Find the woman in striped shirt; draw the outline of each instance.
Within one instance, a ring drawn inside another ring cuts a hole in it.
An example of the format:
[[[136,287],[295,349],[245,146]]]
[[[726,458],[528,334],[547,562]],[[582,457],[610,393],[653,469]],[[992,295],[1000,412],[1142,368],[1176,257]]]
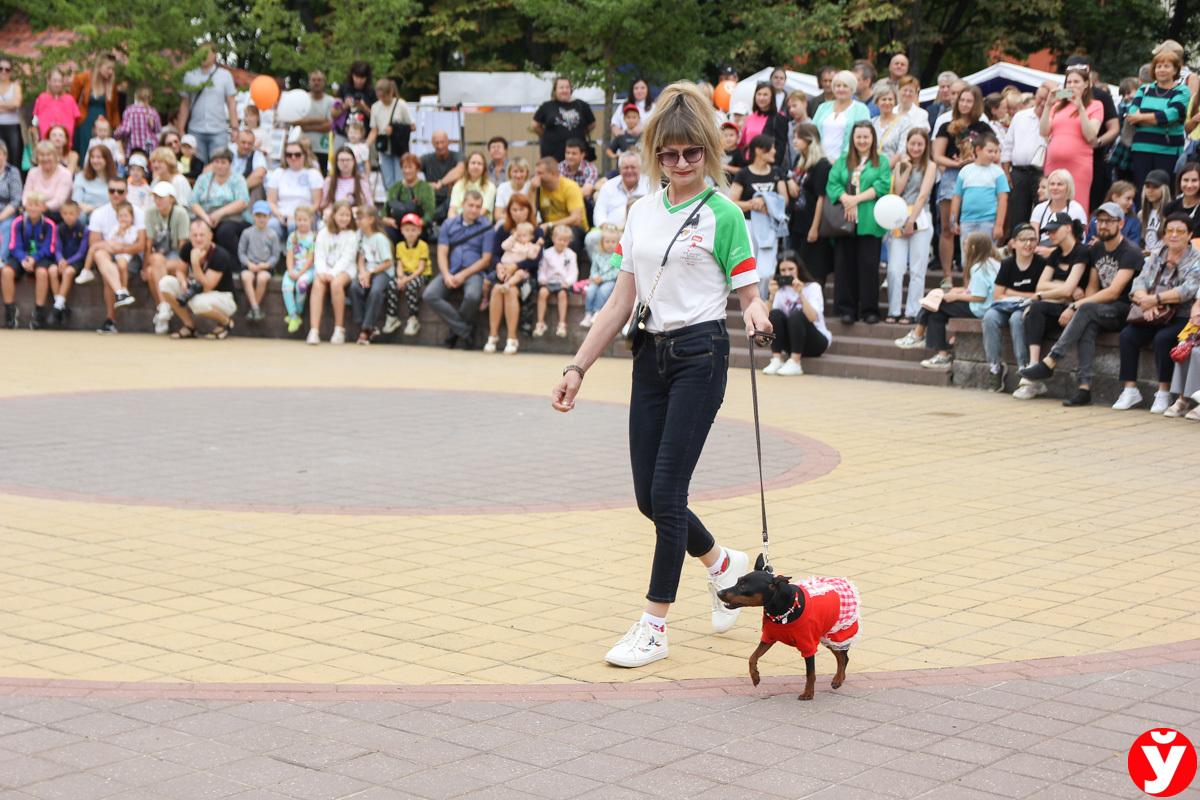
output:
[[[1177,82],[1183,65],[1180,56],[1174,50],[1161,50],[1153,58],[1152,69],[1155,82],[1141,86],[1133,99],[1125,123],[1136,127],[1131,148],[1132,156],[1131,168],[1134,186],[1141,187],[1151,170],[1162,169],[1172,174],[1184,144],[1184,121],[1191,94],[1185,83]]]

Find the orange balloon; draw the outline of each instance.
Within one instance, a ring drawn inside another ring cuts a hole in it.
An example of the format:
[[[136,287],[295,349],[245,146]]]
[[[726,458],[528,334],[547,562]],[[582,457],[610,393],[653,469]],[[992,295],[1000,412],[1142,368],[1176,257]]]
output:
[[[732,92],[736,85],[734,81],[726,80],[717,84],[713,91],[713,101],[715,106],[722,111],[729,112],[731,97]]]
[[[280,89],[275,79],[265,75],[259,75],[251,82],[249,90],[252,101],[261,112],[273,108],[279,100],[280,94]]]

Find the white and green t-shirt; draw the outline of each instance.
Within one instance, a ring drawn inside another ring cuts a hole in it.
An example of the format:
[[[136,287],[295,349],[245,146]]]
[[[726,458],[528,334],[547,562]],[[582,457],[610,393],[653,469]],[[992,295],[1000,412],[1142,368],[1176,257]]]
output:
[[[637,200],[630,209],[621,241],[612,257],[612,264],[634,275],[638,301],[645,303],[672,237],[678,234],[650,304],[647,329],[654,332],[669,331],[703,322],[725,319],[729,291],[758,282],[751,238],[743,212],[725,194],[713,193],[699,213],[699,222],[680,231],[680,226],[694,211],[704,192],[678,205],[670,206],[665,188]]]

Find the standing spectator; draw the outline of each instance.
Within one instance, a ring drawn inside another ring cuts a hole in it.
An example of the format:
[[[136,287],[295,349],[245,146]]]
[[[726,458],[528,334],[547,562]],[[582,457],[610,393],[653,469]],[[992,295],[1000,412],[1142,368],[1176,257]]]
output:
[[[1150,411],[1161,415],[1170,405],[1170,384],[1175,366],[1169,354],[1177,342],[1179,333],[1188,322],[1190,306],[1200,288],[1200,251],[1190,244],[1192,233],[1190,221],[1185,215],[1175,214],[1167,217],[1164,226],[1164,246],[1150,258],[1134,281],[1131,300],[1140,310],[1143,319],[1151,324],[1127,324],[1120,333],[1120,379],[1125,386],[1112,408],[1124,411],[1141,404],[1143,397],[1137,388],[1138,364],[1141,350],[1150,344],[1154,352],[1158,385]],[[1157,314],[1165,320],[1157,325],[1150,322]]]
[[[372,194],[368,183],[359,170],[357,160],[354,153],[349,146],[342,145],[336,152],[333,170],[324,184],[321,201],[318,207],[318,217],[324,224],[328,224],[328,219],[334,205],[339,202],[348,202],[353,211],[371,200]]]
[[[496,186],[489,178],[486,158],[482,152],[476,151],[469,154],[466,160],[464,174],[454,185],[451,192],[448,213],[449,218],[457,217],[460,213],[463,200],[467,191],[473,190],[478,192],[483,199],[483,214],[490,220],[495,206]]]
[[[1112,175],[1108,162],[1109,149],[1120,133],[1120,118],[1109,87],[1100,83],[1100,77],[1087,56],[1075,55],[1067,58],[1066,68],[1077,67],[1085,69],[1092,98],[1101,103],[1103,110],[1102,118],[1093,147],[1093,165],[1091,190],[1088,207],[1096,207],[1105,201]]]
[[[110,152],[106,147],[98,146],[89,151],[83,170],[75,175],[72,198],[79,207],[85,224],[90,213],[108,201],[107,189],[109,180],[116,177],[118,172]]]
[[[793,146],[796,133],[798,126],[811,123],[808,113],[808,97],[801,91],[797,90],[790,93],[786,99],[787,123],[786,150],[781,154],[780,165],[785,170],[792,169],[796,162],[798,155]]]
[[[855,233],[839,239],[835,245],[835,302],[844,324],[849,325],[860,319],[868,324],[878,323],[879,271],[882,238],[886,233],[874,219],[875,201],[888,192],[891,184],[891,169],[887,157],[879,154],[873,124],[868,120],[859,120],[850,130],[851,149],[833,164],[828,180],[827,195],[828,202],[841,203],[847,220],[855,223]]]
[[[150,154],[149,160],[152,178],[154,182],[165,181],[171,183],[175,190],[176,200],[186,207],[192,207],[192,187],[186,178],[179,173],[178,162],[175,154],[169,147],[159,147]]]
[[[62,126],[67,135],[67,143],[69,147],[72,134],[82,114],[73,96],[65,91],[63,76],[59,68],[55,67],[49,73],[46,91],[36,97],[32,115],[36,119],[39,136],[42,140],[46,140],[52,127]]]
[[[174,189],[169,183],[161,182],[152,188],[153,206],[145,212],[146,247],[141,275],[157,308],[154,318],[155,334],[162,335],[167,333],[173,312],[170,305],[162,298],[159,288],[162,278],[169,274],[184,277],[187,271],[187,266],[180,257],[181,248],[189,239],[189,218],[185,209],[176,202]]]
[[[282,255],[282,247],[276,234],[270,230],[268,224],[271,214],[270,205],[265,201],[257,201],[252,208],[253,224],[242,231],[239,240],[237,252],[240,269],[240,275],[246,298],[250,305],[245,317],[252,321],[260,321],[266,318],[260,307],[274,271]]]
[[[823,151],[818,129],[813,124],[803,124],[797,128],[792,145],[797,154],[797,159],[788,175],[788,192],[792,202],[788,212],[792,240],[800,258],[813,278],[823,286],[827,277],[833,270],[833,251],[831,239],[819,237],[819,225],[822,207],[826,201],[827,182],[831,166]]]
[[[788,94],[787,89],[787,74],[785,69],[781,66],[777,66],[772,69],[770,76],[770,83],[772,90],[772,99],[775,112],[780,115],[787,115],[786,103]]]
[[[780,254],[776,276],[771,281],[769,318],[776,335],[771,345],[772,357],[762,373],[769,375],[794,376],[803,375],[802,361],[803,357],[814,358],[821,356],[833,340],[824,318],[824,293],[822,285],[813,279],[798,256],[793,251],[785,251]]]
[[[572,139],[565,144],[564,156],[559,165],[559,174],[575,182],[580,188],[586,203],[591,202],[599,176],[596,167],[586,159],[587,145],[582,139]],[[486,209],[486,192],[485,194],[485,211]]]
[[[875,99],[879,112],[872,122],[875,128],[880,150],[885,155],[891,160],[895,160],[907,143],[907,134],[912,125],[910,118],[897,110],[898,96],[895,87],[891,84],[885,84],[876,92]]]
[[[329,292],[334,318],[334,328],[330,340],[331,344],[343,344],[345,340],[344,318],[348,289],[357,272],[358,244],[359,236],[354,224],[353,211],[349,203],[341,201],[334,205],[329,222],[317,235],[314,256],[315,277],[311,288],[310,315],[310,328],[306,342],[311,345],[320,344],[320,329],[324,308],[326,292]]]
[[[1132,180],[1135,186],[1142,186],[1148,173],[1157,168],[1172,173],[1184,145],[1183,125],[1191,94],[1186,83],[1179,82],[1183,62],[1176,51],[1167,49],[1157,53],[1151,63],[1154,82],[1142,85],[1135,95],[1125,119],[1125,124],[1134,128],[1131,162]]]
[[[378,155],[380,170],[385,191],[400,179],[400,158],[409,151],[409,138],[415,124],[406,102],[400,97],[396,83],[389,78],[383,78],[376,82],[375,89],[379,99],[371,106],[368,144],[373,145]]]
[[[774,96],[771,84],[760,81],[755,87],[750,114],[743,120],[739,144],[749,162],[753,158],[750,152],[750,143],[759,135],[769,136],[775,143],[774,151],[782,158],[787,150],[787,120],[777,112],[774,101]]]
[[[372,67],[367,61],[354,61],[350,66],[346,81],[339,86],[338,97],[333,109],[333,129],[338,138],[332,144],[339,149],[345,142],[348,125],[352,122],[359,122],[365,131],[368,127],[372,105],[378,100],[375,93]]]
[[[240,252],[239,243],[244,231],[251,223],[249,191],[244,178],[232,169],[232,153],[227,149],[223,148],[213,153],[212,169],[199,177],[192,195],[192,213],[194,217],[202,219],[214,230],[215,242],[228,252],[236,255]],[[235,272],[242,271],[235,265]]]
[[[954,99],[957,93],[954,87],[960,80],[956,73],[949,71],[944,71],[938,75],[937,82],[938,92],[936,98],[928,107],[928,119],[932,126],[931,134],[936,135],[937,120],[942,114],[952,110]]]
[[[508,355],[516,354],[519,348],[518,330],[522,306],[533,294],[540,259],[536,257],[519,262],[509,269],[507,265],[501,263],[505,254],[504,243],[519,225],[534,225],[536,218],[532,203],[526,195],[514,195],[509,202],[504,214],[504,221],[495,227],[495,237],[493,241],[493,261],[498,264],[489,304],[489,332],[488,341],[497,346],[501,322],[506,325],[507,338],[503,354]],[[542,243],[539,236],[535,242],[539,247]]]
[[[1100,331],[1119,331],[1125,326],[1131,305],[1130,296],[1132,282],[1143,266],[1143,257],[1139,247],[1122,236],[1120,230],[1125,217],[1121,207],[1112,202],[1101,205],[1096,214],[1097,235],[1089,250],[1091,266],[1084,296],[1073,300],[1060,315],[1059,324],[1065,329],[1045,357],[1022,371],[1022,377],[1032,381],[1043,381],[1051,377],[1059,361],[1076,345],[1078,350],[1077,391],[1062,404],[1068,406],[1082,406],[1091,404],[1091,372],[1095,351],[1095,339]]]
[[[551,99],[543,103],[536,111],[533,118],[533,129],[540,139],[540,157],[554,157],[556,162],[564,160],[566,142],[571,139],[579,139],[586,142],[595,124],[594,113],[586,103],[573,97],[573,89],[570,79],[560,76],[554,79]],[[589,160],[594,156],[589,152]]]
[[[888,73],[889,80],[894,84],[898,85],[903,78],[908,77],[909,71],[909,60],[906,54],[902,53],[895,53],[889,62]]]
[[[285,165],[271,172],[267,180],[267,197],[272,209],[272,218],[270,225],[283,242],[295,226],[293,216],[297,207],[304,205],[314,208],[320,207],[323,195],[322,176],[315,166],[307,140],[286,143],[284,150]]]
[[[9,160],[17,162],[14,166],[19,166],[24,147],[22,131],[21,109],[23,104],[23,94],[20,82],[14,79],[13,64],[10,59],[0,56],[0,142],[5,144],[7,153],[11,154]]]
[[[23,193],[23,199],[34,193],[41,195],[46,205],[48,214],[53,218],[63,203],[70,198],[73,186],[72,174],[69,169],[61,164],[55,145],[49,141],[39,141],[34,150],[36,166],[27,173]]]
[[[982,321],[985,355],[989,365],[989,388],[995,392],[1004,391],[1007,368],[1003,360],[1002,345],[1002,329],[1007,326],[1011,332],[1014,356],[1019,369],[1024,369],[1028,363],[1028,349],[1024,336],[1023,317],[1027,303],[1034,298],[1038,282],[1045,266],[1045,260],[1034,252],[1039,238],[1029,222],[1021,222],[1014,227],[1011,242],[1012,254],[1002,261],[995,281],[994,304],[985,314]]]
[[[433,219],[439,223],[446,219],[449,207],[450,189],[464,174],[465,166],[459,153],[450,149],[450,140],[446,131],[436,130],[431,136],[433,151],[420,157],[420,164],[425,180],[432,187],[437,204],[435,214],[431,217],[423,215],[425,219]]]
[[[1050,172],[1060,168],[1068,170],[1076,182],[1076,197],[1087,214],[1092,177],[1093,149],[1103,117],[1103,106],[1099,101],[1092,99],[1087,67],[1068,68],[1064,89],[1055,93],[1055,103],[1048,102],[1044,105],[1040,125],[1040,132],[1048,141],[1045,159],[1045,171]]]
[[[915,128],[908,132],[905,148],[894,166],[892,191],[901,196],[909,208],[909,215],[897,231],[893,231],[890,240],[888,258],[888,314],[884,321],[910,325],[920,310],[920,302],[925,293],[925,278],[933,236],[932,216],[929,209],[929,202],[936,176],[936,169],[930,157],[930,141],[928,131],[922,128]],[[908,296],[902,312],[903,281],[908,273]]]
[[[268,167],[272,168],[276,165],[271,163],[274,159],[272,153],[272,129],[262,124],[261,111],[251,102],[244,106],[242,116],[242,123],[239,129],[249,131],[253,137],[252,148],[263,156]]]
[[[214,242],[211,228],[201,219],[191,221],[189,241],[180,249],[180,259],[187,266],[186,282],[189,288],[185,294],[183,281],[173,274],[162,277],[159,287],[161,294],[181,321],[182,327],[171,335],[171,339],[187,339],[196,336],[195,316],[204,317],[216,323],[216,328],[207,334],[205,338],[217,340],[225,339],[234,326],[233,316],[237,307],[233,296],[235,263],[234,256]]]
[[[879,108],[873,101],[874,86],[877,78],[877,72],[875,68],[868,60],[858,60],[852,67],[852,71],[856,78],[856,86],[855,99],[863,103],[872,118],[878,116]]]
[[[492,227],[482,215],[483,199],[479,192],[471,190],[465,194],[461,215],[446,222],[439,230],[437,252],[437,273],[425,288],[423,298],[433,311],[446,322],[451,330],[444,344],[450,348],[460,345],[465,349],[472,349],[476,318],[482,299],[483,272],[489,265],[492,257],[494,234]],[[459,308],[455,309],[448,300],[449,293],[461,288],[463,296]]]
[[[822,103],[834,101],[835,97],[832,86],[833,78],[837,71],[834,67],[826,65],[820,67],[816,76],[820,90],[819,94],[810,99],[808,109],[809,117],[814,118],[818,109]]]
[[[255,202],[266,198],[265,183],[268,167],[267,159],[261,151],[256,148],[256,139],[253,131],[244,128],[239,130],[236,139],[236,145],[230,167],[233,173],[241,175],[246,184],[250,201]]]
[[[125,150],[131,154],[135,150],[149,152],[154,149],[158,141],[158,134],[162,133],[162,118],[150,103],[154,98],[154,92],[150,91],[150,86],[139,86],[133,93],[133,103],[125,108],[125,113],[121,115],[121,123],[112,135],[125,143]]]
[[[11,227],[8,257],[0,265],[0,288],[5,309],[5,326],[11,330],[19,326],[18,310],[15,301],[15,282],[27,276],[35,279],[35,306],[30,328],[37,329],[45,325],[45,307],[49,290],[49,268],[56,263],[56,227],[54,221],[46,216],[46,206],[43,196],[36,192],[26,195],[24,214],[17,217]]]
[[[964,85],[954,98],[954,109],[950,121],[935,131],[933,143],[933,155],[935,163],[943,170],[937,194],[941,227],[941,235],[939,241],[939,260],[946,278],[950,278],[955,249],[955,238],[950,217],[950,205],[959,170],[974,159],[974,141],[979,135],[992,133],[990,126],[981,120],[982,110],[982,95],[977,87]]]
[[[498,186],[507,178],[508,167],[509,163],[508,152],[509,147],[508,142],[503,136],[494,136],[487,141],[488,163],[488,175],[492,183]]]
[[[326,169],[331,147],[333,120],[334,99],[326,93],[326,77],[322,71],[314,70],[309,73],[308,80],[310,108],[306,117],[297,123],[307,144],[310,157],[315,160],[315,165],[323,174]],[[285,144],[285,151],[289,145]]]
[[[140,274],[146,247],[144,211],[128,204],[126,179],[118,176],[111,179],[108,184],[109,202],[93,211],[88,223],[89,239],[87,259],[100,273],[103,280],[106,318],[98,333],[113,334],[118,332],[115,322],[115,310],[135,302],[128,290],[129,278]],[[130,206],[132,215],[131,223],[123,232],[118,208],[122,206]],[[85,267],[76,282],[80,285],[91,281],[91,272],[85,260]]]
[[[230,71],[217,63],[216,50],[212,44],[208,43],[200,46],[201,60],[200,66],[186,73],[183,80],[184,89],[178,116],[178,131],[193,134],[197,140],[196,153],[202,161],[209,161],[214,151],[228,146],[237,127],[238,119],[235,102],[236,89]]]
[[[623,228],[628,208],[638,199],[650,193],[650,187],[647,179],[642,173],[641,158],[637,153],[622,153],[618,161],[619,173],[617,177],[606,181],[597,194],[593,212],[594,230],[606,224]],[[594,239],[593,232],[589,230],[588,240]]]
[[[916,77],[906,74],[897,84],[897,89],[899,101],[898,113],[907,118],[911,127],[922,128],[928,131],[931,127],[928,112],[919,105],[920,84]]]
[[[641,135],[644,125],[654,106],[654,101],[650,94],[649,85],[645,79],[638,77],[632,81],[625,100],[616,102],[611,125],[614,137],[626,134]],[[638,118],[635,124],[631,127],[624,113],[629,104],[634,105],[638,112]]]
[[[497,186],[495,200],[495,222],[504,222],[503,216],[506,212],[508,204],[513,195],[520,194],[530,198],[535,193],[531,181],[532,176],[530,166],[527,160],[521,157],[517,157],[509,160],[504,180]],[[597,214],[599,206],[599,199],[597,205]]]
[[[121,99],[116,88],[115,59],[110,53],[103,53],[96,58],[92,69],[75,73],[70,91],[83,115],[73,138],[76,151],[84,155],[89,151],[95,122],[102,116],[111,121],[121,120]]]
[[[385,213],[384,224],[390,238],[398,242],[400,222],[408,214],[416,214],[421,220],[432,220],[437,206],[434,192],[431,186],[420,177],[421,162],[413,153],[406,153],[400,160],[402,179],[393,184],[388,191],[385,203]]]
[[[1009,186],[1003,170],[997,164],[999,157],[999,144],[994,134],[986,133],[979,136],[974,147],[975,160],[963,166],[957,177],[951,204],[951,216],[955,234],[964,238],[977,231],[987,233],[996,241],[1002,240],[1004,222],[1007,209]]]
[[[1029,221],[1033,207],[1037,201],[1037,187],[1042,177],[1046,142],[1040,131],[1040,122],[1043,110],[1054,88],[1053,82],[1047,80],[1036,91],[1035,107],[1019,110],[1012,115],[1010,124],[1001,143],[1001,162],[1008,175],[1010,185],[1009,212],[1007,219],[1010,229],[1021,223]]]
[[[0,137],[0,264],[7,257],[10,228],[19,211],[22,198],[22,183],[19,170],[9,162],[7,144]]]
[[[857,82],[855,74],[848,71],[836,72],[832,79],[833,100],[823,103],[812,117],[813,124],[821,131],[821,148],[827,156],[835,159],[847,153],[850,144],[849,129],[859,121],[869,121],[871,116],[866,106],[854,98]]]
[[[1008,103],[1008,95],[1002,92],[994,92],[984,97],[984,117],[991,127],[998,141],[1004,141],[1011,119]]]
[[[285,250],[286,270],[281,282],[281,291],[286,314],[287,334],[293,334],[301,328],[303,310],[308,293],[314,279],[315,239],[315,211],[311,206],[301,205],[294,210],[296,229],[288,235]]]

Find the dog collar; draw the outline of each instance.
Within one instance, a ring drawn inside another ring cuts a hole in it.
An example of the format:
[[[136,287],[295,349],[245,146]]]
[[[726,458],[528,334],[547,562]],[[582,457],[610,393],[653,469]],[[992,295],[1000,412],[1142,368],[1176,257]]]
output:
[[[769,614],[765,614],[773,623],[785,625],[789,624],[799,618],[802,612],[802,608],[800,603],[802,596],[802,592],[798,587],[792,606],[782,614],[777,616]]]

